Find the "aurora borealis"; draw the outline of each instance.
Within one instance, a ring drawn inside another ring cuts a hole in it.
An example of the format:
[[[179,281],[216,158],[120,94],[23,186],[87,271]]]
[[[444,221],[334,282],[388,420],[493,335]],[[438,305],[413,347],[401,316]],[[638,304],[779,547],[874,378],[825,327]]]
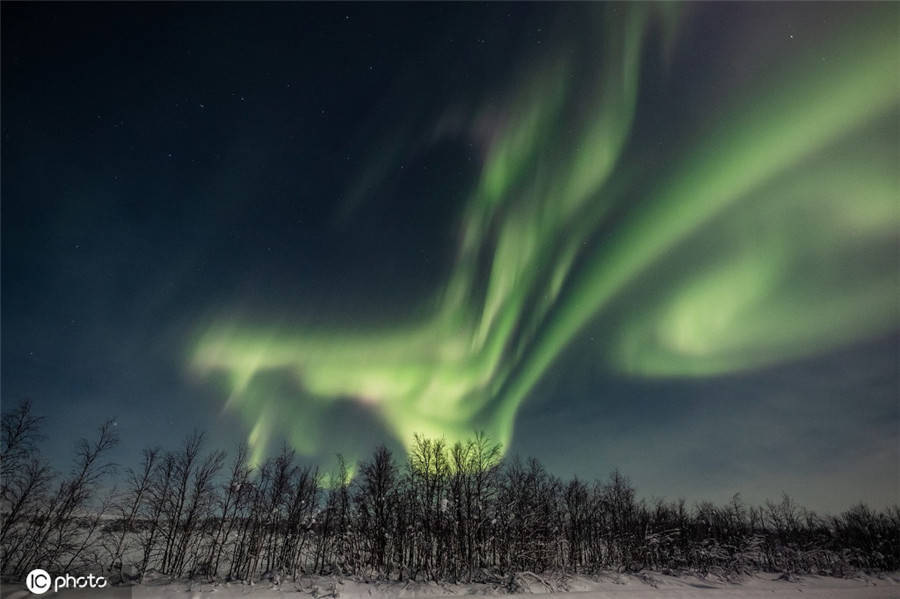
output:
[[[898,65],[893,23],[867,24],[867,39],[851,69],[820,69],[812,74],[802,65],[786,69],[785,82],[756,92],[683,158],[633,207],[623,207],[623,220],[604,243],[585,249],[613,204],[628,192],[611,180],[634,116],[642,41],[658,9],[673,10],[672,5],[632,6],[622,16],[597,15],[602,59],[586,89],[568,83],[572,66],[562,58],[519,87],[522,97],[512,97],[505,122],[487,143],[483,168],[461,219],[458,258],[430,316],[422,323],[399,323],[366,334],[268,330],[241,323],[216,324],[199,342],[194,361],[203,369],[223,369],[229,373],[231,401],[253,425],[250,444],[265,448],[278,419],[266,407],[265,391],[255,395],[251,379],[263,370],[287,368],[318,402],[349,398],[373,404],[399,438],[407,443],[415,432],[457,440],[480,428],[508,445],[517,408],[562,348],[618,293],[672,250],[699,237],[713,241],[716,256],[710,265],[676,283],[658,305],[612,335],[622,340],[596,357],[615,368],[646,375],[690,375],[727,372],[809,354],[898,326],[896,273],[870,274],[849,289],[831,273],[817,273],[800,289],[785,288],[792,272],[811,271],[824,252],[836,261],[859,245],[890,253],[899,227],[896,137],[891,130],[900,96],[893,73]],[[585,106],[575,134],[553,130],[579,103]],[[302,448],[314,421],[285,423],[294,444]],[[836,164],[819,157],[826,149],[852,147]],[[852,208],[844,205],[863,183],[865,196]],[[882,140],[865,129],[880,119],[884,123]],[[668,18],[659,34],[668,35],[675,19]]]
[[[134,431],[160,407],[185,416],[157,421],[158,435],[187,424],[218,427],[220,439],[245,438],[257,463],[283,441],[311,460],[341,452],[356,460],[371,440],[406,445],[416,432],[457,441],[480,429],[514,452],[564,445],[555,455],[537,456],[591,477],[610,469],[594,457],[647,438],[668,446],[632,464],[637,480],[667,466],[665,452],[717,454],[718,430],[743,425],[734,416],[764,405],[768,417],[745,419],[744,445],[727,450],[739,472],[764,471],[773,459],[752,442],[777,433],[760,446],[785,447],[792,457],[773,479],[772,487],[809,484],[836,497],[861,486],[856,478],[811,476],[805,456],[828,456],[865,479],[872,502],[891,498],[890,474],[898,474],[900,281],[900,10],[896,4],[694,5],[629,3],[581,5],[406,6],[308,5],[233,6],[221,14],[194,5],[179,18],[145,6],[165,35],[140,68],[85,56],[42,84],[32,74],[61,60],[53,48],[28,56],[25,34],[4,41],[5,172],[4,265],[4,389],[63,406],[66,386],[94,391],[89,410],[134,413]],[[736,483],[699,459],[681,488],[726,493]],[[132,56],[124,36],[143,31],[141,8],[118,8],[106,16],[123,31],[110,35]],[[62,110],[53,100],[84,64],[93,92]],[[54,12],[20,8],[10,19],[36,29]],[[603,441],[579,430],[588,423],[614,428]],[[44,322],[86,322],[84,329],[64,334]],[[696,426],[668,411],[695,410]],[[96,160],[71,157],[83,143]],[[58,43],[82,48],[81,32]],[[544,420],[547,439],[530,440]],[[58,175],[36,184],[47,167]]]

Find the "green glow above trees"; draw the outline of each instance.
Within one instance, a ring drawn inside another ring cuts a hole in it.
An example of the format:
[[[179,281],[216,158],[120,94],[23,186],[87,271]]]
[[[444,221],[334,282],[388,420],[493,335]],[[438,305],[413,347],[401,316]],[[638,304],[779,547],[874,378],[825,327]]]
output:
[[[610,370],[641,376],[702,376],[724,374],[811,355],[889,331],[898,326],[897,233],[900,228],[897,133],[900,59],[895,23],[874,20],[843,28],[839,37],[820,41],[820,51],[843,59],[823,64],[806,55],[788,61],[722,110],[724,117],[677,152],[659,173],[620,162],[635,119],[642,52],[652,23],[672,40],[677,20],[671,5],[627,5],[624,15],[600,18],[592,56],[603,56],[590,82],[571,82],[580,54],[564,52],[522,83],[489,147],[480,177],[463,209],[456,262],[427,319],[361,331],[326,323],[314,330],[287,330],[241,318],[222,318],[199,335],[190,361],[194,370],[227,373],[228,404],[248,422],[254,461],[260,460],[272,435],[285,435],[299,452],[315,453],[321,417],[336,401],[351,398],[371,407],[407,447],[416,433],[457,441],[479,429],[508,446],[519,406],[567,345],[617,299],[627,298],[625,316],[606,326],[607,336],[598,347],[597,363]],[[302,416],[276,410],[261,374],[289,371],[304,392]],[[620,216],[599,241],[595,237],[614,207]],[[563,132],[558,124],[569,118],[577,125]],[[625,192],[637,180],[639,197]],[[486,276],[478,274],[478,264],[490,264]],[[654,285],[658,270],[670,273]]]

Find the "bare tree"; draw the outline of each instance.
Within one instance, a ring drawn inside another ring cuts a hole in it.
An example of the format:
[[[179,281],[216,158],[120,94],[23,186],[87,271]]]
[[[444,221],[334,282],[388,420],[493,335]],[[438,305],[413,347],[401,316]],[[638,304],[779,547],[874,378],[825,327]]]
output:
[[[146,504],[147,511],[145,517],[147,527],[140,542],[143,555],[140,567],[140,575],[146,573],[157,548],[157,544],[164,535],[163,524],[163,515],[171,501],[172,486],[175,469],[175,456],[171,453],[166,453],[153,470],[153,475],[150,483],[148,500]]]
[[[377,448],[353,482],[342,457],[324,486],[316,467],[298,464],[293,451],[286,447],[255,469],[249,466],[246,446],[239,445],[227,472],[221,473],[226,455],[218,450],[203,454],[203,434],[188,435],[179,451],[145,450],[138,468],[127,469],[123,493],[103,492],[114,469],[105,456],[117,441],[110,421],[101,427],[94,441],[81,440],[70,475],[52,486],[55,476],[36,456],[37,424],[27,405],[4,417],[3,454],[18,467],[4,483],[3,520],[0,536],[3,575],[20,576],[35,566],[64,569],[102,562],[121,571],[123,558],[132,548],[140,550],[139,572],[215,579],[222,574],[250,582],[264,576],[277,583],[284,577],[315,573],[380,578],[488,581],[519,589],[526,578],[555,590],[559,578],[569,572],[594,572],[604,569],[730,574],[760,570],[850,574],[863,570],[885,571],[900,568],[900,507],[878,512],[862,504],[834,517],[822,517],[785,497],[762,507],[746,506],[738,494],[723,506],[703,501],[689,508],[684,501],[640,500],[629,480],[616,470],[604,481],[561,480],[547,472],[538,460],[501,459],[501,447],[482,434],[448,447],[444,440],[416,436],[403,469],[384,446]],[[117,517],[105,525],[108,511]]]
[[[252,469],[248,464],[248,449],[246,444],[240,443],[237,448],[230,471],[230,476],[224,487],[222,495],[219,501],[220,515],[217,522],[216,531],[209,549],[210,575],[214,578],[218,575],[223,551],[235,525],[239,508],[249,489],[248,484]]]
[[[28,530],[24,530],[26,517],[36,510],[36,506],[46,491],[52,476],[52,471],[37,451],[37,444],[42,438],[40,431],[44,418],[32,415],[31,401],[25,400],[13,410],[2,415],[2,425],[0,429],[0,556],[1,570],[6,574],[13,557],[24,542]]]
[[[40,431],[44,418],[33,415],[31,401],[26,399],[13,410],[2,415],[0,427],[0,498],[7,499],[8,485],[14,478],[21,465],[31,460],[36,453],[37,443],[43,438]]]
[[[390,451],[382,445],[376,449],[371,461],[362,464],[360,468],[359,490],[356,496],[359,532],[365,538],[366,548],[369,555],[368,564],[374,574],[389,571],[389,561],[391,538],[394,531],[392,523],[397,507],[396,485],[397,481],[397,468]]]
[[[175,546],[174,556],[171,562],[171,570],[175,576],[181,576],[186,568],[186,559],[190,554],[194,560],[199,553],[199,547],[194,551],[189,551],[195,538],[198,522],[206,519],[213,503],[213,480],[220,470],[224,461],[224,451],[214,451],[207,456],[194,471],[189,496],[184,512],[184,519],[178,526],[180,535]]]
[[[125,550],[126,540],[129,534],[133,532],[136,518],[140,515],[142,505],[146,501],[152,482],[152,478],[161,450],[157,447],[143,449],[141,463],[137,471],[131,468],[127,469],[127,491],[118,503],[119,520],[121,529],[115,538],[109,552],[110,558],[110,569],[118,569],[118,574],[121,579],[123,568],[122,557]]]
[[[96,439],[92,442],[82,438],[76,446],[76,456],[70,477],[62,482],[44,509],[39,511],[23,552],[14,569],[16,575],[23,575],[32,564],[53,567],[60,565],[59,560],[68,553],[78,550],[76,542],[78,522],[72,517],[88,507],[103,479],[114,471],[115,465],[105,461],[106,455],[118,442],[114,420],[108,420],[99,429]]]

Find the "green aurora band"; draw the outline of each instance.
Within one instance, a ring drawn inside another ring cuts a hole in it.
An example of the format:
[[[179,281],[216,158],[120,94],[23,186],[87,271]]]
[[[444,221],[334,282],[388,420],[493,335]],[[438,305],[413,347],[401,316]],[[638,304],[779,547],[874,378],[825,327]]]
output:
[[[588,325],[601,326],[603,342],[596,358],[604,368],[637,377],[720,375],[805,357],[895,330],[898,325],[898,234],[900,230],[898,124],[900,53],[895,19],[864,16],[806,54],[800,53],[766,74],[766,82],[724,102],[728,109],[651,177],[622,159],[633,127],[642,62],[649,31],[661,35],[668,54],[681,18],[671,4],[630,5],[613,18],[608,7],[600,9],[591,41],[569,47],[519,85],[504,111],[506,118],[490,142],[480,177],[464,205],[456,260],[427,317],[367,330],[284,330],[275,324],[255,325],[242,318],[221,318],[199,334],[190,362],[198,373],[225,372],[229,402],[252,427],[248,441],[256,463],[262,459],[273,436],[281,433],[301,454],[317,451],[318,419],[337,401],[352,399],[370,406],[403,444],[410,444],[414,432],[460,441],[478,428],[508,446],[518,408],[557,357]],[[288,414],[276,406],[266,373],[289,372],[303,391],[303,410]],[[587,55],[594,63],[593,77],[581,77]],[[844,58],[823,64],[821,53]]]

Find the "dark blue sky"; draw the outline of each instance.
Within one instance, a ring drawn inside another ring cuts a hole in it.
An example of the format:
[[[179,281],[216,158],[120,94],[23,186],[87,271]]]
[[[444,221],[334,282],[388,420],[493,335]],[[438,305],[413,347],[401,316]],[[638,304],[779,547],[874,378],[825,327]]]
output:
[[[564,199],[552,194],[577,179],[580,156],[600,161],[581,131],[625,131],[605,142],[617,152],[604,182],[578,200],[586,215],[609,196],[617,199],[585,236],[560,295],[577,303],[579,287],[641,220],[657,191],[689,177],[693,148],[744,122],[774,123],[783,99],[775,73],[782,66],[801,91],[864,64],[866,23],[897,19],[898,5],[725,5],[685,7],[674,20],[648,15],[635,64],[614,62],[620,33],[630,31],[629,8],[533,4],[2,4],[2,409],[28,397],[46,421],[45,452],[62,468],[74,442],[114,416],[123,439],[116,458],[129,464],[147,444],[174,445],[193,428],[208,431],[212,443],[226,447],[247,436],[254,423],[223,407],[229,391],[191,369],[198,338],[225,320],[303,330],[387,330],[413,313],[417,318],[460,268],[461,224],[503,151],[530,143],[515,127],[541,140],[515,180],[507,168],[502,206],[483,228],[473,304],[489,303],[491,277],[503,272],[503,227],[534,204],[551,215]],[[662,302],[685,281],[714,270],[709,255],[726,255],[747,217],[723,211],[716,235],[697,224],[690,247],[680,242],[636,275],[558,348],[516,411],[509,451],[537,457],[560,476],[600,477],[620,466],[646,495],[724,500],[737,491],[753,502],[788,492],[811,507],[834,511],[860,499],[879,506],[900,501],[900,357],[897,234],[861,232],[851,243],[825,226],[821,238],[788,252],[795,272],[754,299],[782,330],[791,331],[816,293],[843,299],[810,329],[799,327],[766,345],[737,325],[726,355],[678,372],[674,357],[661,372],[617,363],[615,338],[642,339],[624,324],[660,322],[659,340],[666,330]],[[898,92],[886,105],[854,99],[868,116],[841,129],[734,202],[761,225],[760,240],[775,228],[757,188],[776,202],[781,189],[793,190],[794,173],[811,182],[849,153],[897,156]],[[347,392],[315,421],[322,431],[307,459],[327,461],[336,451],[359,457],[381,441],[402,452],[402,442],[370,398]],[[561,298],[543,313],[532,288],[499,364],[509,366],[498,397],[539,357],[568,308]],[[274,372],[257,374],[256,387],[275,390],[277,418],[307,419],[304,405],[317,405],[315,385]],[[875,186],[848,167],[834,231],[875,209],[867,195]],[[778,222],[805,238],[816,225],[796,215],[825,213],[813,197]],[[850,288],[869,284],[894,299],[871,319]],[[634,70],[637,94],[603,122],[606,99]],[[847,19],[861,21],[844,46],[820,44]],[[552,115],[543,129],[527,130],[530,106]],[[894,171],[873,168],[893,193],[899,185]],[[673,200],[672,222],[694,210]],[[711,158],[698,184],[722,171]],[[761,241],[753,258],[777,254]],[[749,262],[723,259],[730,274]],[[547,255],[564,254],[565,234]],[[291,435],[274,426],[271,444]],[[551,80],[565,90],[555,105]],[[802,70],[807,58],[824,71]]]

